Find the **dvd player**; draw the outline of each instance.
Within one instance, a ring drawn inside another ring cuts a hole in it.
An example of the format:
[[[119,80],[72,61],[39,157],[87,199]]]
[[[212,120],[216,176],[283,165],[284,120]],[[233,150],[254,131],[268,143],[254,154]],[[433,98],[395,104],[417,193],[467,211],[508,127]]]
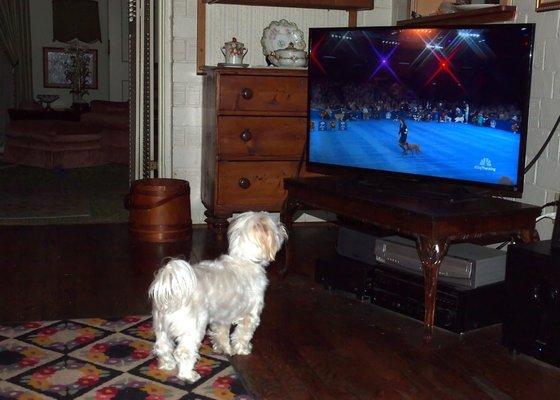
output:
[[[439,271],[439,281],[454,285],[473,289],[482,286],[504,281],[505,277],[506,253],[502,251],[470,243],[450,244],[447,254],[443,259]],[[390,237],[377,238],[375,242],[375,253],[376,261],[386,266],[420,275],[423,275],[421,264],[414,241],[398,236],[388,236]]]

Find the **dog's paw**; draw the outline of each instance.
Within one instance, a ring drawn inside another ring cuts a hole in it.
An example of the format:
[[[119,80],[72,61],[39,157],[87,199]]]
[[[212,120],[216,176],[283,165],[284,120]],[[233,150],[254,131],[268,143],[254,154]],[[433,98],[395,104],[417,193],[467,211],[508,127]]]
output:
[[[177,376],[179,379],[192,383],[200,379],[202,377],[196,371],[192,370],[189,371],[185,373],[180,372]]]
[[[241,343],[234,343],[232,347],[232,355],[247,355],[251,354],[252,348],[252,344],[250,343],[245,343],[247,344]]]
[[[231,347],[228,343],[227,347],[219,344],[217,343],[213,343],[212,346],[214,352],[218,354],[222,354],[230,356],[231,355],[232,355]]]
[[[158,360],[158,368],[162,370],[171,371],[175,369],[176,367],[176,362],[167,360]]]

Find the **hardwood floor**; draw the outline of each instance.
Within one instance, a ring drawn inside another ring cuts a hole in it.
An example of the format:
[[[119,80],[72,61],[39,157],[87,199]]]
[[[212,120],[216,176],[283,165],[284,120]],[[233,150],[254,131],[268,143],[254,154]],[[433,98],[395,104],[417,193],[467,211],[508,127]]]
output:
[[[438,329],[431,344],[422,343],[423,325],[419,322],[336,293],[328,292],[311,280],[316,257],[333,253],[336,231],[331,225],[298,226],[290,239],[295,243],[295,272],[283,280],[279,279],[275,266],[270,266],[270,281],[262,322],[255,335],[252,355],[233,357],[232,362],[249,389],[259,399],[281,400],[300,399],[526,399],[558,399],[560,391],[560,370],[521,355],[511,357],[500,343],[500,325],[482,329],[460,336]],[[223,251],[225,243],[201,227],[194,229],[192,240],[186,243],[161,245],[153,244],[136,244],[129,239],[126,225],[82,225],[78,226],[38,226],[0,227],[0,322],[99,316],[104,317],[149,313],[146,291],[155,270],[166,256],[182,255],[193,261],[214,257]]]

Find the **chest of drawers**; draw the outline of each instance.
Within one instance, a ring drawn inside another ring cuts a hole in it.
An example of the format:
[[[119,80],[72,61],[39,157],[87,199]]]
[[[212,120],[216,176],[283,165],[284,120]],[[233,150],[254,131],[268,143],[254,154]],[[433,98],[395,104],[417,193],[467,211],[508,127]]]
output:
[[[297,173],[305,142],[307,118],[307,71],[303,70],[260,68],[206,68],[204,80],[201,198],[206,210],[206,222],[215,229],[222,230],[227,229],[227,219],[234,213],[252,210],[280,211],[286,194],[283,187],[283,178],[294,177]]]

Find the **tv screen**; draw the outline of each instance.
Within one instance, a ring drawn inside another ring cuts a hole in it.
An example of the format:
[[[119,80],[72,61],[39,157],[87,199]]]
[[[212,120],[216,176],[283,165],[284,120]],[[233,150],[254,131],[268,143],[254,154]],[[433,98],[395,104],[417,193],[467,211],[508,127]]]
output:
[[[316,28],[310,29],[308,162],[310,167],[320,166],[334,173],[341,171],[371,172],[410,177],[420,180],[442,180],[496,188],[510,192],[522,192],[534,32],[534,24],[503,24],[493,25],[434,27]]]

